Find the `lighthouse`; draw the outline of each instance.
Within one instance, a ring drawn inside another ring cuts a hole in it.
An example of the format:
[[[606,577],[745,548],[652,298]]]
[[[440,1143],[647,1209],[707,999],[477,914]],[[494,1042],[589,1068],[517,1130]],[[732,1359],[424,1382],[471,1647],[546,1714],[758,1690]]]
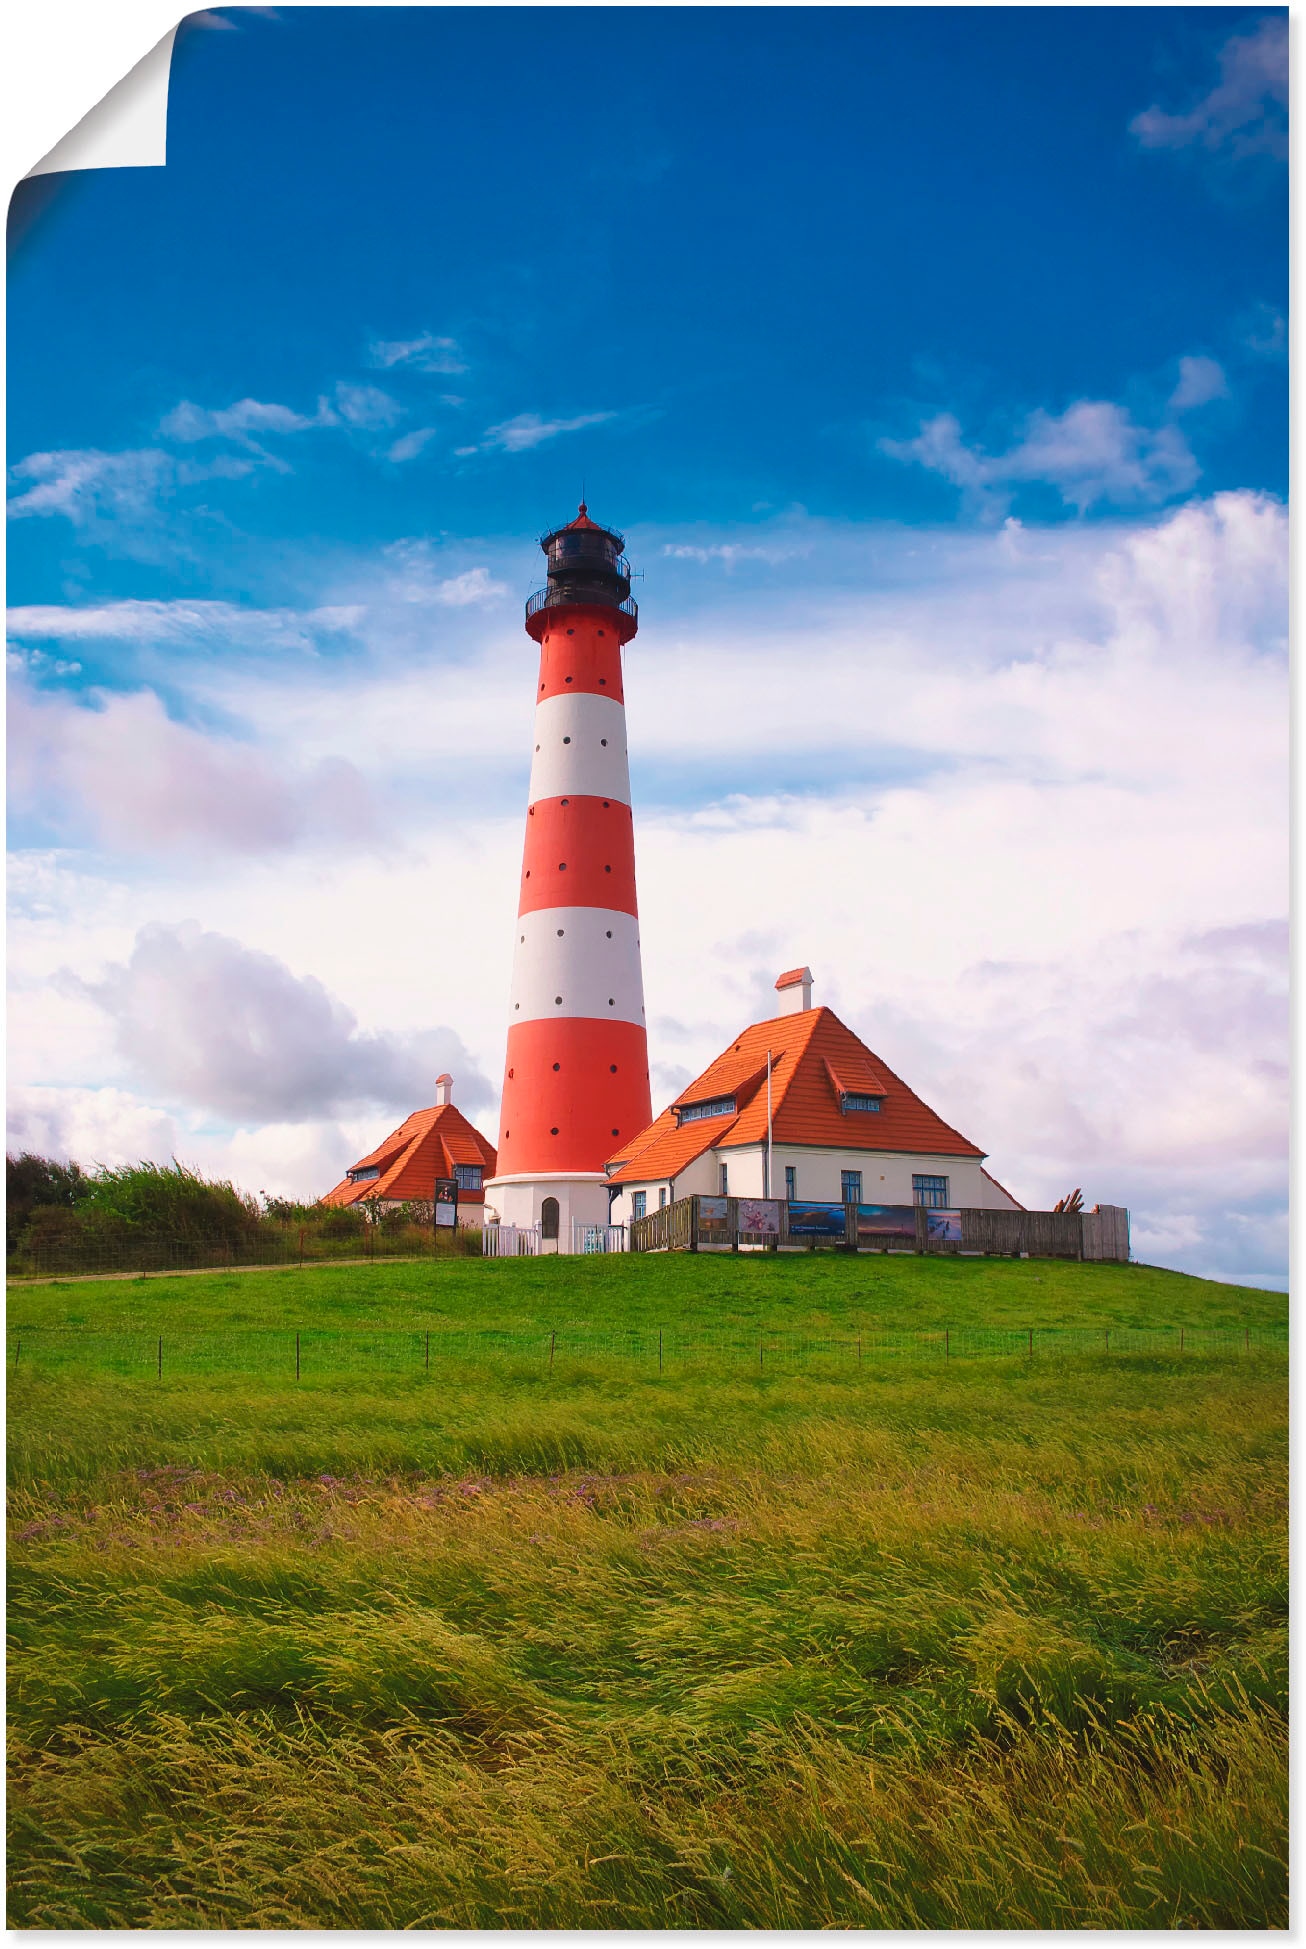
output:
[[[485,1187],[486,1205],[506,1225],[539,1226],[542,1251],[570,1251],[581,1226],[607,1224],[610,1202],[604,1161],[651,1120],[622,671],[622,648],[637,632],[637,615],[622,535],[593,523],[583,502],[576,519],[542,538],[548,581],[526,604],[525,631],[539,646],[530,783],[515,941],[497,1170]]]

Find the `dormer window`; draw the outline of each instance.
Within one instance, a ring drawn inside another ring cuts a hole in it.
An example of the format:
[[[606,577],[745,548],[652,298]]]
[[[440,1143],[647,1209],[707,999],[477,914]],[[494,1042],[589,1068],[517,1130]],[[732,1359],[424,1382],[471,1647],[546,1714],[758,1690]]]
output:
[[[855,1112],[866,1112],[877,1113],[881,1110],[883,1099],[879,1096],[844,1091],[841,1096],[841,1110],[843,1114]]]
[[[736,1098],[732,1095],[679,1106],[676,1111],[678,1124],[722,1116],[736,1114]]]
[[[455,1180],[460,1190],[481,1192],[483,1188],[483,1166],[479,1164],[469,1164],[461,1163],[454,1166]]]
[[[380,1167],[366,1167],[352,1170],[348,1173],[349,1181],[355,1184],[374,1180],[380,1177]]]

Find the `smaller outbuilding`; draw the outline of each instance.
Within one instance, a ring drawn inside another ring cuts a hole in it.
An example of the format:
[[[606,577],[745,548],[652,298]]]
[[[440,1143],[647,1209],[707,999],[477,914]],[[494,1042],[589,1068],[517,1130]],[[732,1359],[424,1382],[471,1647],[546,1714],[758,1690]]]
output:
[[[828,1008],[811,1006],[812,972],[806,967],[788,971],[776,980],[780,1013],[745,1030],[654,1122],[621,1147],[607,1165],[613,1224],[625,1224],[689,1194],[819,1201],[880,1207],[972,1208],[1019,1212],[1019,1203],[984,1167],[985,1153],[932,1110]]]
[[[411,1114],[382,1144],[351,1166],[342,1181],[319,1202],[335,1207],[365,1205],[382,1213],[406,1204],[433,1203],[437,1178],[452,1179],[458,1186],[458,1224],[481,1228],[484,1223],[484,1183],[493,1176],[497,1160],[497,1150],[452,1103],[452,1078],[446,1073],[437,1079],[435,1105]]]

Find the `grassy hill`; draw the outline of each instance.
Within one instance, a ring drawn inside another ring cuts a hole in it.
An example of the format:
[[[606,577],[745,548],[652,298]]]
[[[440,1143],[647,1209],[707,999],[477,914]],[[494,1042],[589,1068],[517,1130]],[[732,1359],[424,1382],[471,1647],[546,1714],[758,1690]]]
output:
[[[10,1293],[11,1921],[21,1926],[1283,1926],[1286,1916],[1284,1299],[1129,1266],[819,1257],[457,1263],[37,1286]],[[165,1372],[108,1359],[112,1335],[166,1340]],[[985,1351],[979,1329],[1044,1330],[1034,1358]],[[294,1331],[309,1345],[358,1347],[357,1363],[287,1364]],[[659,1326],[683,1347],[659,1372],[650,1352]],[[943,1357],[932,1333],[974,1335],[967,1357]],[[1179,1347],[1127,1334],[1184,1326]]]

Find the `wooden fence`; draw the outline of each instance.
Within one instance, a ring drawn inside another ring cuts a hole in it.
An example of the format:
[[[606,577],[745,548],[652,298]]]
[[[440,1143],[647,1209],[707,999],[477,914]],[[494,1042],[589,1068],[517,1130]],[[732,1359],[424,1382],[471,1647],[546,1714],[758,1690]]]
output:
[[[629,1231],[631,1252],[726,1250],[760,1247],[783,1250],[814,1249],[819,1243],[849,1251],[912,1252],[922,1254],[966,1254],[1127,1261],[1129,1257],[1129,1222],[1126,1208],[1101,1205],[1091,1212],[1069,1213],[961,1208],[959,1229],[950,1225],[941,1236],[930,1221],[941,1216],[921,1207],[915,1209],[915,1237],[892,1235],[879,1242],[859,1234],[857,1205],[845,1205],[843,1227],[821,1237],[790,1233],[788,1201],[778,1200],[779,1230],[773,1233],[749,1232],[740,1228],[740,1205],[753,1206],[756,1200],[702,1199],[696,1195],[680,1199],[632,1221]],[[704,1217],[703,1204],[715,1215],[725,1206],[725,1216]]]

